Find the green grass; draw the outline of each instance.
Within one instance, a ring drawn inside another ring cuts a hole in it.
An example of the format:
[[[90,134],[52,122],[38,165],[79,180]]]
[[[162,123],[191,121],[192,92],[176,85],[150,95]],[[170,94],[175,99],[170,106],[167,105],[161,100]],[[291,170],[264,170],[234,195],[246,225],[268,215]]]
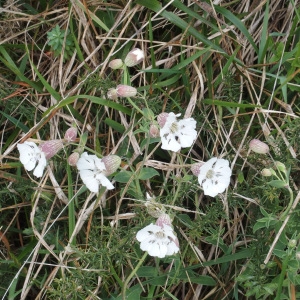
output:
[[[253,1],[221,1],[212,8],[212,1],[201,2],[140,0],[131,2],[121,1],[0,1],[0,89],[1,151],[0,180],[0,299],[149,299],[300,299],[300,277],[298,273],[300,258],[299,193],[300,69],[300,18],[299,5],[293,1],[270,0],[255,6]],[[138,231],[156,220],[146,207],[146,193],[156,197],[155,201],[171,216],[180,247],[180,253],[159,259],[141,250],[135,236]],[[109,177],[115,187],[112,191],[101,188],[97,196],[84,186],[76,168],[67,165],[67,158],[78,148],[99,157],[115,154],[121,157],[121,167]],[[193,117],[197,122],[197,139],[192,146],[175,153],[161,149],[160,139],[149,136],[149,126],[156,124],[158,115],[163,112],[181,113],[181,117]],[[42,177],[37,178],[25,170],[19,159],[17,144],[27,140],[37,142],[63,138],[65,131],[75,124],[79,137],[50,159]],[[205,195],[191,169],[191,164],[208,161],[212,156],[229,160],[232,171],[231,181],[227,191],[213,198]],[[133,67],[113,70],[107,66],[112,59],[124,58],[132,48],[141,48],[145,54],[143,62]],[[108,99],[108,91],[120,84],[129,84],[137,89],[137,96],[130,98]],[[256,154],[248,148],[252,138],[264,141],[270,148],[269,154]],[[272,177],[262,177],[261,170],[271,167],[275,172]],[[276,168],[275,161],[283,163],[286,168],[281,170]],[[55,30],[58,34],[49,45],[49,39]]]

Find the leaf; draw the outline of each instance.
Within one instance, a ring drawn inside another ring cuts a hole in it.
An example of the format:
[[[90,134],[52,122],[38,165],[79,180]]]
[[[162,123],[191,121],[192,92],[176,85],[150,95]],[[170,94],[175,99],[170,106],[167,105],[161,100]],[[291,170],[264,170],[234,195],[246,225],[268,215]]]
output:
[[[208,104],[220,106],[229,107],[249,108],[253,108],[260,107],[259,105],[247,104],[238,103],[234,102],[230,102],[218,100],[212,99],[205,99],[204,98],[203,103]]]
[[[127,183],[134,174],[132,173],[134,172],[128,171],[121,171],[121,172],[117,174],[114,178],[114,180],[120,183]]]
[[[143,168],[139,174],[138,178],[141,180],[146,180],[158,175],[159,175],[158,171],[153,168],[149,167],[144,167],[146,168]]]
[[[273,180],[269,182],[268,183],[268,184],[274,187],[279,188],[283,188],[287,186],[287,183],[281,180]]]
[[[29,130],[29,128],[21,122],[13,117],[1,111],[0,112],[0,113],[13,123],[16,127],[20,128],[24,133],[27,133]]]

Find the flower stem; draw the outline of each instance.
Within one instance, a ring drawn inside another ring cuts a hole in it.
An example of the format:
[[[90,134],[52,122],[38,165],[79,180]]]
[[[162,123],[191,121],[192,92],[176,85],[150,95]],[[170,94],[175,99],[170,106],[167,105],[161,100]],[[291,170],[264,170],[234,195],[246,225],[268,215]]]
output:
[[[136,273],[137,271],[140,267],[144,261],[148,254],[148,252],[145,252],[143,256],[140,260],[136,266],[132,271],[125,281],[122,288],[122,300],[126,300],[126,296],[127,286],[129,282]]]
[[[280,217],[280,220],[284,220],[284,219],[286,216],[290,211],[291,207],[293,203],[293,192],[289,186],[288,189],[288,190],[290,194],[290,200],[288,206],[285,211],[284,211]]]
[[[290,257],[291,256],[287,255],[282,264],[282,268],[278,283],[278,286],[275,300],[280,300],[281,296],[282,288],[283,283],[286,272],[287,267]]]

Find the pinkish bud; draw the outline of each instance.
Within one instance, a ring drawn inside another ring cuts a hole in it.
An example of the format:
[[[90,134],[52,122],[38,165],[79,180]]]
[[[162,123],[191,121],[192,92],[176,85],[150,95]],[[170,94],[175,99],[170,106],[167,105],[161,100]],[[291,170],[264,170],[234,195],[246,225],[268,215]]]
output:
[[[73,152],[68,158],[68,164],[71,166],[76,166],[77,163],[80,157],[80,154],[77,152]]]
[[[194,175],[198,177],[200,173],[200,170],[201,166],[205,163],[196,163],[191,166],[191,170],[193,174]]]
[[[151,138],[155,138],[159,137],[159,128],[155,125],[151,124],[153,125],[150,125],[149,133]]]
[[[104,163],[106,170],[102,173],[104,173],[104,175],[108,176],[115,172],[119,167],[121,163],[121,159],[119,156],[115,155],[109,155],[104,157],[100,160]]]
[[[172,221],[171,220],[170,216],[169,215],[164,213],[165,214],[161,214],[158,218],[155,224],[161,227],[163,227],[163,224],[170,226],[171,226]]]
[[[254,152],[260,154],[265,154],[269,152],[269,146],[265,143],[257,139],[252,139],[249,144],[249,148]]]
[[[137,92],[137,89],[133,87],[126,85],[118,85],[116,89],[117,95],[120,97],[132,97],[136,96]]]
[[[118,97],[117,90],[115,88],[111,88],[110,90],[109,88],[107,95],[109,99],[116,100]]]
[[[67,142],[74,142],[76,140],[77,136],[77,128],[75,127],[70,127],[66,132],[64,136],[64,138],[66,141]]]
[[[49,159],[54,156],[57,152],[63,148],[63,144],[62,140],[49,140],[51,141],[47,141],[40,145],[39,148],[44,152],[46,159]]]
[[[163,128],[167,120],[169,114],[167,113],[162,113],[158,115],[157,118],[158,123],[161,128]]]
[[[115,59],[111,61],[110,60],[109,67],[115,70],[117,69],[121,69],[123,65],[123,61],[120,59]]]
[[[132,50],[127,54],[127,55],[124,61],[124,62],[127,67],[131,67],[136,65],[143,61],[144,57],[144,52],[141,50],[137,48],[136,48]]]

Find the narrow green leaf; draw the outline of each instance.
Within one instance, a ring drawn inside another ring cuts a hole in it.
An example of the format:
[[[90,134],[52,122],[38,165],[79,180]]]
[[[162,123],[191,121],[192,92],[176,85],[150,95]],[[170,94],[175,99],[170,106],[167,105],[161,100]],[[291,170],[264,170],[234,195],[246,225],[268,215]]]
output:
[[[268,37],[268,30],[269,12],[269,1],[266,2],[266,7],[264,10],[264,18],[262,30],[260,38],[260,43],[258,55],[258,63],[260,64],[264,63],[264,59],[267,49],[268,43],[267,45]]]
[[[31,64],[35,71],[37,75],[48,92],[58,101],[62,100],[61,99],[61,95],[54,89],[51,86],[38,70],[34,64],[32,62]]]
[[[248,108],[253,108],[260,107],[257,105],[249,104],[245,104],[233,102],[221,101],[222,100],[209,99],[205,99],[204,98],[203,103],[207,104],[220,106],[227,107],[231,107]]]
[[[281,180],[273,180],[269,182],[268,183],[268,184],[274,187],[279,188],[283,188],[287,186],[287,183]]]
[[[27,77],[22,74],[22,73],[11,58],[3,46],[0,45],[0,54],[1,52],[2,56],[0,56],[0,61],[2,61],[4,65],[8,68],[17,76],[19,80],[23,81],[29,85],[36,90],[36,91],[41,92],[43,91],[42,86],[37,83],[28,79]]]
[[[106,118],[104,122],[108,125],[113,129],[120,133],[124,133],[125,131],[125,127],[119,123],[109,118]]]
[[[109,28],[96,16],[93,12],[89,10],[87,13],[86,8],[80,1],[76,0],[76,5],[78,5],[78,7],[91,17],[92,20],[96,23],[103,29],[107,32],[109,31]]]
[[[255,43],[251,35],[244,24],[244,22],[243,24],[239,18],[238,18],[233,14],[225,8],[220,6],[215,5],[214,7],[216,11],[222,15],[238,28],[244,35],[253,47],[254,48],[256,52],[258,52],[258,48]]]
[[[17,127],[21,129],[24,133],[27,133],[29,130],[29,128],[21,122],[15,118],[9,115],[8,115],[2,111],[0,109],[0,113],[4,116],[10,121]]]
[[[137,3],[150,9],[156,12],[157,13],[159,12],[161,16],[168,20],[172,23],[180,28],[185,31],[186,31],[200,41],[204,43],[204,45],[209,46],[213,49],[225,55],[226,55],[226,52],[220,47],[209,40],[197,30],[191,26],[177,15],[171,12],[165,10],[161,10],[162,8],[161,4],[158,1],[154,0],[151,1],[147,0],[138,0]]]

